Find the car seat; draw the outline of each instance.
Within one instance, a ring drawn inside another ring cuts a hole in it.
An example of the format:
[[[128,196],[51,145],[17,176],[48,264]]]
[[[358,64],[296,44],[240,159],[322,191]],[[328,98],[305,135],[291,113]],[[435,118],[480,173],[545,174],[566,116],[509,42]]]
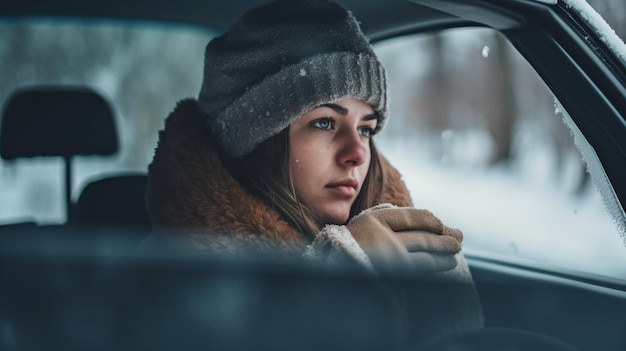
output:
[[[67,225],[94,226],[128,226],[149,228],[149,221],[144,197],[148,177],[144,174],[118,174],[91,182],[86,186],[75,204],[71,201],[72,180],[71,175],[73,155],[114,155],[118,150],[118,141],[113,112],[108,102],[96,92],[86,87],[35,86],[17,90],[11,95],[6,103],[0,128],[0,154],[3,159],[8,160],[19,158],[54,156],[63,158],[65,165],[65,201],[67,212]]]

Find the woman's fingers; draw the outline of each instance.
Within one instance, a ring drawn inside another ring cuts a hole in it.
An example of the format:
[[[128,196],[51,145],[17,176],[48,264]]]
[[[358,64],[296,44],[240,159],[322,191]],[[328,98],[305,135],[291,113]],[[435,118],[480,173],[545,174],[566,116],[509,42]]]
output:
[[[437,272],[446,271],[454,269],[457,265],[456,256],[449,254],[437,254],[426,252],[413,252],[409,254],[411,261],[412,265],[416,270],[428,272]]]
[[[409,252],[429,252],[440,253],[457,254],[461,249],[461,245],[457,238],[453,236],[435,234],[425,231],[415,230],[417,231],[411,231],[397,232],[396,235],[398,239],[402,242]]]

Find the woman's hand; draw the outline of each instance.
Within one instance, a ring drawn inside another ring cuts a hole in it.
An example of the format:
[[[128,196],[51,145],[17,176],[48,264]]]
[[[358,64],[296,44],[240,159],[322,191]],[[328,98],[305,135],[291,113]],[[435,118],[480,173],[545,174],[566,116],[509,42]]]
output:
[[[382,271],[387,270],[410,269],[424,271],[445,271],[455,268],[457,263],[454,255],[461,250],[462,233],[458,230],[447,227],[429,211],[406,207],[397,207],[387,204],[382,204],[364,211],[350,220],[346,227],[359,245],[367,255],[376,269]]]

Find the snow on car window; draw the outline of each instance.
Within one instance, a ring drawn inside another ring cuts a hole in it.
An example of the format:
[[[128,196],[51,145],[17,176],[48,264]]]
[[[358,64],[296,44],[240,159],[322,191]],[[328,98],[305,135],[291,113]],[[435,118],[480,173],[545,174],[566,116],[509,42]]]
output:
[[[554,97],[532,68],[499,33],[485,28],[451,30],[433,35],[403,38],[377,44],[376,49],[388,72],[390,100],[390,118],[385,130],[376,137],[381,152],[400,170],[417,207],[430,209],[446,223],[464,231],[464,250],[486,252],[493,255],[518,258],[542,266],[553,266],[626,279],[626,250],[615,225],[605,208],[601,197],[591,180],[570,132],[559,114],[555,114]]]
[[[626,29],[626,8],[623,1],[610,0],[598,1],[593,1],[594,7],[603,10],[603,16],[601,15],[584,0],[561,0],[566,4],[580,14],[583,19],[597,32],[601,40],[623,60],[626,61],[626,46],[623,40],[623,34]],[[606,22],[610,20],[615,28],[622,34],[621,38],[611,26]]]
[[[574,140],[582,155],[583,160],[586,164],[593,182],[599,190],[607,210],[613,219],[621,237],[626,243],[626,215],[618,200],[614,190],[594,149],[588,142],[580,130],[557,99],[555,99],[555,113],[562,116],[564,122],[572,132]]]

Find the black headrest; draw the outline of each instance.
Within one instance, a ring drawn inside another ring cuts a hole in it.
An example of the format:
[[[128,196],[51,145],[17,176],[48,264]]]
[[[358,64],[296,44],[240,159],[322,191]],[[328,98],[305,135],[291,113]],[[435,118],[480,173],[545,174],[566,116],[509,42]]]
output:
[[[18,90],[11,95],[5,105],[0,132],[0,153],[3,159],[11,159],[23,157],[48,156],[98,155],[109,155],[117,152],[118,142],[113,113],[109,104],[98,94],[89,88],[81,87],[32,87]]]

